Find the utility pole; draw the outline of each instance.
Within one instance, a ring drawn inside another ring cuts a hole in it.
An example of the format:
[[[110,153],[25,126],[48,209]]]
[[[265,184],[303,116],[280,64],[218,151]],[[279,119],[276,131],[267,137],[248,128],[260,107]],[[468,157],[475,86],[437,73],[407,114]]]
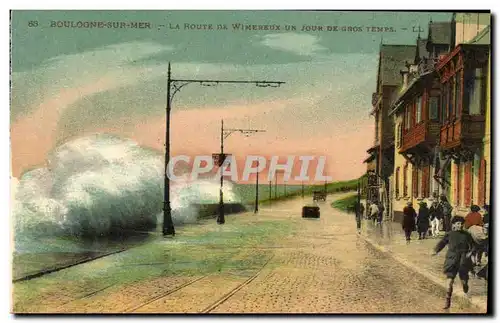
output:
[[[219,167],[222,167],[226,158],[226,156],[224,153],[224,139],[225,139],[235,132],[239,132],[244,135],[248,137],[252,134],[259,132],[265,132],[265,130],[249,129],[238,129],[234,128],[230,129],[224,129],[223,120],[221,120],[221,146],[219,160]],[[219,169],[220,173],[220,189],[219,210],[219,214],[217,218],[217,224],[224,224],[225,222],[224,206],[223,195],[223,169]]]
[[[167,77],[167,91],[166,114],[166,128],[165,151],[165,162],[164,185],[164,203],[163,210],[164,214],[163,221],[163,235],[175,235],[175,229],[173,223],[171,212],[170,197],[170,182],[168,174],[168,165],[170,161],[170,122],[171,102],[173,94],[171,98],[171,86],[172,82],[171,77],[171,67],[169,62],[168,66]]]
[[[273,199],[272,198],[272,181],[269,181],[269,200]]]
[[[224,224],[225,222],[224,214],[223,193],[223,169],[219,168],[220,174],[221,172],[220,179],[220,189],[219,210],[219,215],[217,218],[217,223],[220,224]],[[221,168],[225,159],[223,142],[224,138],[224,133],[223,120],[221,120],[221,132],[220,136],[221,142],[221,151],[219,159],[220,166]]]
[[[361,212],[361,200],[360,202],[361,196],[361,184],[359,180],[358,179],[357,186],[357,196],[356,210],[356,214],[357,229],[359,234],[361,231],[361,220],[363,216],[363,215]]]
[[[256,184],[256,191],[255,204],[255,208],[254,213],[258,213],[259,194],[259,162],[257,159],[257,167]]]
[[[181,79],[173,79],[171,76],[171,65],[169,61],[168,65],[167,78],[167,91],[166,114],[165,155],[164,193],[163,220],[163,235],[175,235],[175,231],[172,219],[170,197],[170,180],[168,174],[168,167],[170,160],[170,117],[172,101],[176,93],[177,93],[185,86],[189,84],[196,83],[203,86],[212,86],[222,84],[253,84],[259,87],[278,87],[286,82],[276,81],[248,81],[226,80],[219,80]],[[221,199],[222,197],[222,190],[221,192]]]
[[[278,191],[277,184],[277,171],[275,171],[275,199],[277,199],[278,195],[277,196]]]

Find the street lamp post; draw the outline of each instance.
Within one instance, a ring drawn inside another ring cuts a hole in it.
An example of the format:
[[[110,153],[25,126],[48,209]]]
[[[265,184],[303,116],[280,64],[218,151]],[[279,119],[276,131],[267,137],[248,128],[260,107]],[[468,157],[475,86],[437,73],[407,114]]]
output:
[[[254,84],[259,87],[278,87],[286,82],[276,81],[254,81],[222,80],[183,79],[173,79],[171,76],[171,65],[169,61],[168,65],[167,78],[167,91],[166,114],[165,154],[165,163],[164,186],[163,220],[163,235],[175,235],[175,231],[172,219],[170,197],[170,179],[168,175],[168,167],[170,160],[170,116],[173,97],[185,86],[193,83],[197,83],[204,86],[211,86],[221,84]]]
[[[163,235],[175,235],[175,229],[173,223],[171,212],[170,195],[170,182],[168,174],[168,166],[170,159],[170,124],[171,102],[173,94],[171,98],[171,67],[169,62],[168,66],[167,77],[167,91],[166,114],[166,128],[165,151],[165,162],[164,185],[164,203],[163,210],[164,214],[163,221]]]
[[[224,214],[223,195],[223,169],[219,169],[220,173],[221,173],[220,178],[220,189],[219,210],[219,216],[217,219],[217,223],[220,224],[224,224],[225,222]],[[221,120],[221,150],[220,159],[219,161],[222,168],[223,163],[225,159],[224,152],[223,139],[224,141],[224,131],[223,120]]]
[[[259,194],[259,162],[257,159],[257,166],[256,183],[256,189],[255,204],[255,208],[254,213],[258,213]]]
[[[277,172],[275,172],[275,199],[277,199],[278,195],[277,196],[278,191],[277,184]]]
[[[228,137],[235,132],[239,132],[246,136],[248,136],[251,134],[259,132],[265,132],[265,130],[247,129],[224,129],[223,120],[221,120],[221,152],[219,158],[219,163],[220,167],[223,167],[226,156],[224,154],[224,139]],[[221,168],[219,169],[220,175],[220,189],[219,210],[219,214],[217,218],[217,224],[224,224],[225,222],[224,206],[223,197],[223,169]]]

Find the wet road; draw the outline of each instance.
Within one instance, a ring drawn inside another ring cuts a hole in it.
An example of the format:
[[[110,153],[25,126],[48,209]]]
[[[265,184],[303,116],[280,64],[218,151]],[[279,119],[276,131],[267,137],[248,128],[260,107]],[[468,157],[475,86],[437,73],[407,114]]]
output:
[[[353,215],[344,214],[330,207],[331,198],[321,205],[321,219],[302,219],[300,213],[303,202],[301,198],[262,208],[258,215],[246,214],[228,217],[225,227],[209,222],[199,226],[196,232],[179,232],[179,236],[200,236],[202,231],[207,239],[184,240],[177,238],[180,255],[171,256],[167,267],[167,255],[175,251],[172,244],[162,243],[147,249],[138,248],[121,254],[119,258],[99,259],[80,268],[70,269],[19,286],[15,298],[19,312],[110,313],[299,313],[444,313],[443,308],[445,293],[443,289],[374,248],[357,234]],[[479,310],[456,303],[451,308],[451,313],[471,313]],[[130,280],[133,260],[135,266],[143,265],[137,270],[143,275]],[[27,299],[25,292],[45,288]],[[69,287],[58,290],[49,290],[65,282]],[[71,284],[74,277],[81,277],[82,284]],[[126,258],[128,252],[136,252],[130,259]],[[212,266],[214,256],[221,260]]]

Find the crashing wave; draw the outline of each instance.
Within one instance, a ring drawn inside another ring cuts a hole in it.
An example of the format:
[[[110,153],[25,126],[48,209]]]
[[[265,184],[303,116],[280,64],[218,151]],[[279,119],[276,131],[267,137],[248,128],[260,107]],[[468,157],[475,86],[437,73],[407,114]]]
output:
[[[156,226],[163,207],[163,181],[164,159],[159,153],[139,146],[137,143],[112,136],[100,134],[77,139],[59,146],[48,158],[47,167],[35,169],[24,174],[12,190],[15,195],[13,206],[15,237],[46,235],[70,235],[75,236],[94,235],[107,235],[117,231],[149,229]],[[194,205],[198,203],[214,203],[218,201],[219,193],[219,182],[206,179],[191,182],[186,178],[171,183],[171,202],[174,224],[189,223],[197,219],[197,211]],[[237,200],[231,189],[231,183],[226,183],[224,195],[228,202]]]

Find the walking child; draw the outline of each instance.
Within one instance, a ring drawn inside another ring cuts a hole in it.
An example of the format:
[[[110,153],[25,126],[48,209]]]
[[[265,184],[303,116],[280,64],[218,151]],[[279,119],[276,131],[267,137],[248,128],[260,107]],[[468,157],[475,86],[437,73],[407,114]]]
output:
[[[429,215],[431,226],[431,235],[436,238],[439,234],[439,229],[440,223],[442,219],[442,215],[438,207],[438,202],[434,199],[431,204],[431,206],[429,210]]]
[[[451,305],[451,299],[453,291],[453,285],[457,274],[461,280],[464,293],[467,295],[469,288],[468,283],[469,277],[469,273],[473,268],[471,259],[471,255],[473,244],[472,236],[464,229],[464,218],[455,216],[451,221],[451,231],[447,232],[443,238],[439,241],[434,250],[434,255],[438,254],[447,244],[448,247],[443,268],[443,271],[447,278],[447,283],[448,287],[444,309],[449,309]]]

